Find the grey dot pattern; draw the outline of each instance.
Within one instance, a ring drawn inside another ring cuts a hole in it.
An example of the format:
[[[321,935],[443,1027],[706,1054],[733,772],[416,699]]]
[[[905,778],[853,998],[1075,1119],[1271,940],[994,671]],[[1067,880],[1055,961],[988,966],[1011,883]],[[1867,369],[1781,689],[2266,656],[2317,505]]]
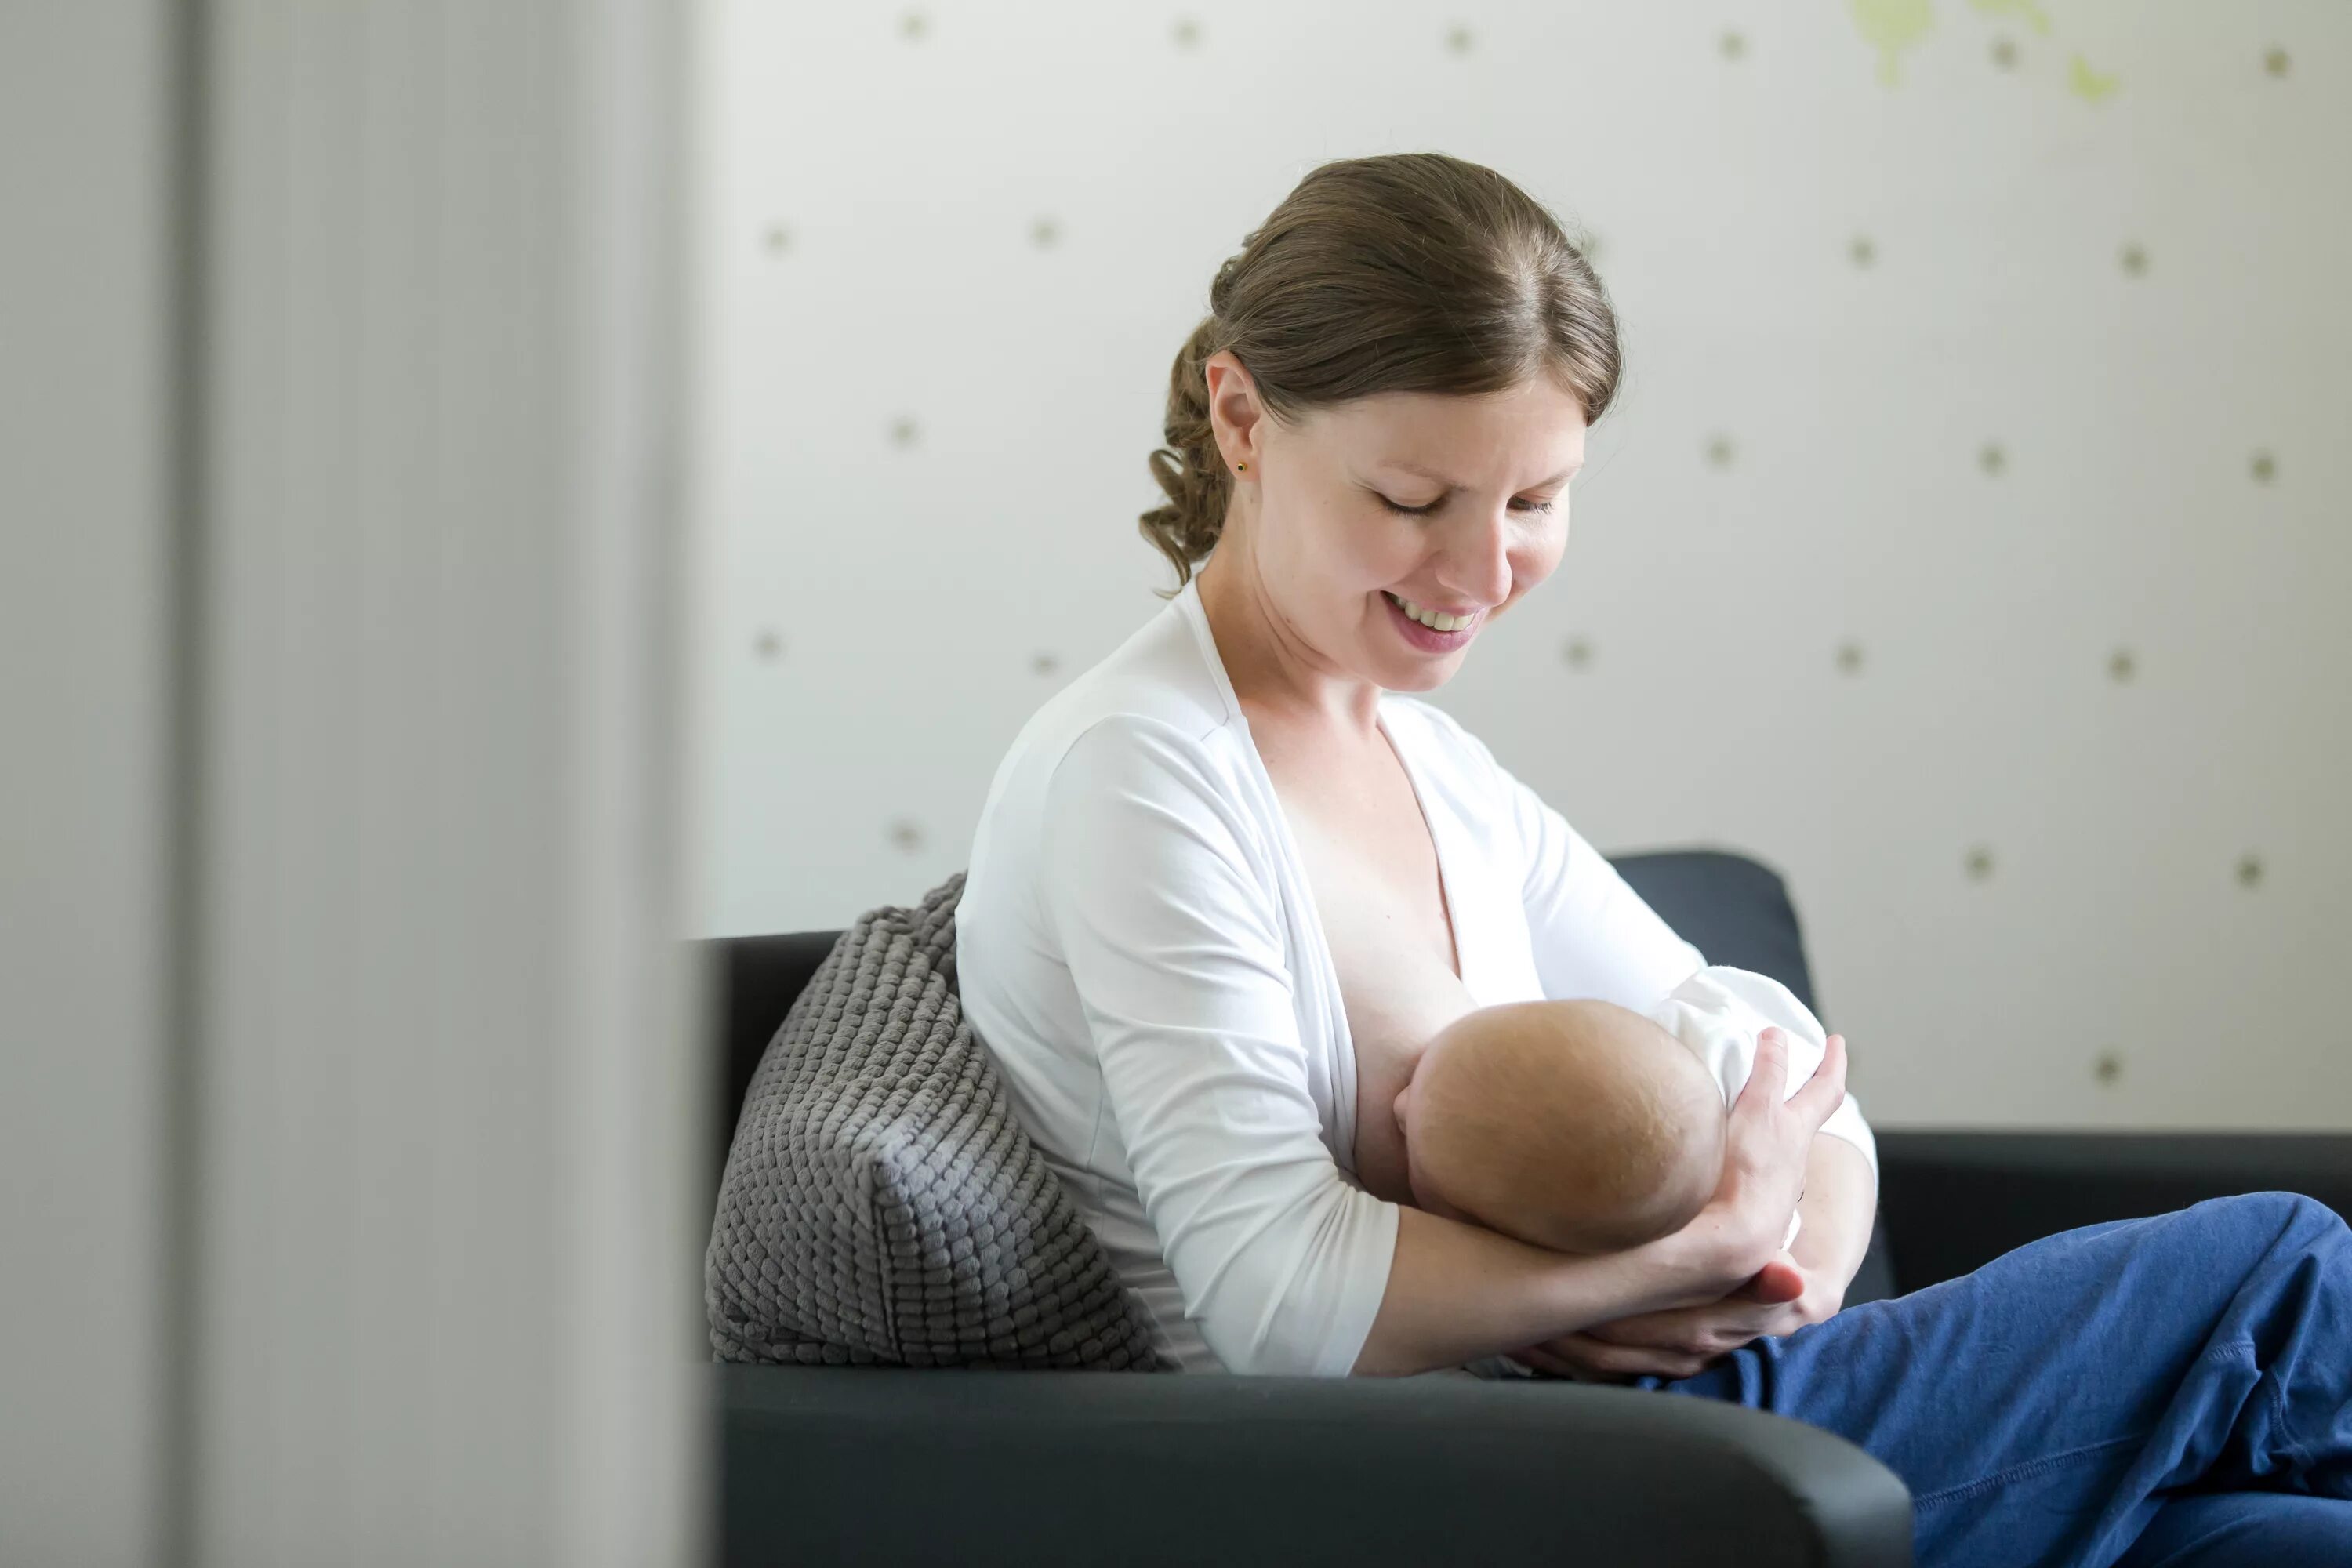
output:
[[[956,985],[953,914],[966,875],[960,869],[910,907],[878,906],[852,921],[783,1020],[751,1081],[726,1163],[704,1268],[709,1338],[719,1361],[780,1363],[1172,1371],[1139,1300],[1118,1280],[1108,1257],[1013,1115],[992,1058],[961,1014]]]

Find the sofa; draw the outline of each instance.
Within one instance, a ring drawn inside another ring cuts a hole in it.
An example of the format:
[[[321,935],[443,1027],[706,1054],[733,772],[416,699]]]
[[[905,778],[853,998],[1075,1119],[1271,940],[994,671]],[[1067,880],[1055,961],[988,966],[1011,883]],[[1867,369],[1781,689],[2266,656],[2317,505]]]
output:
[[[1897,1477],[1853,1444],[1804,1424],[1730,1405],[1600,1385],[1439,1378],[1336,1380],[713,1363],[708,1373],[716,1431],[715,1555],[728,1565],[847,1563],[1349,1563],[1452,1562],[1896,1568],[1910,1562],[1910,1498]],[[2225,1193],[2292,1189],[2352,1214],[2352,1134],[1913,1131],[1877,1127],[1882,1196],[1877,1228],[1848,1304],[1926,1288],[2040,1237],[2083,1224],[2158,1213]],[[1752,857],[1712,848],[1613,856],[1628,883],[1709,959],[1776,976],[1835,1027],[1814,997],[1797,917],[1780,876]],[[841,933],[819,931],[698,942],[711,973],[719,1104],[706,1190],[715,1194],[745,1087],[795,996]]]

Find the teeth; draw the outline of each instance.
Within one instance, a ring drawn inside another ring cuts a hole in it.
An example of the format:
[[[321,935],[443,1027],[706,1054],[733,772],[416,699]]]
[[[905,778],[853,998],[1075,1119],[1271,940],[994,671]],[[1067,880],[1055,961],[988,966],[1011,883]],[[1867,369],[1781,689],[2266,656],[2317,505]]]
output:
[[[1445,615],[1430,612],[1412,602],[1394,594],[1383,591],[1390,599],[1400,606],[1409,616],[1421,623],[1441,632],[1450,632],[1468,626],[1475,616]]]

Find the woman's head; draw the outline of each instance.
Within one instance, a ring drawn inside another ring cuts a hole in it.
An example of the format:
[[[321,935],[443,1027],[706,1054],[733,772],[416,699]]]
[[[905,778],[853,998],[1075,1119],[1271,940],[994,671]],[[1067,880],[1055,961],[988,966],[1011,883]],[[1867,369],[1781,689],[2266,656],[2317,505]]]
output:
[[[1214,550],[1232,554],[1267,609],[1324,661],[1390,689],[1426,689],[1447,679],[1478,628],[1550,573],[1567,542],[1567,481],[1582,461],[1585,428],[1610,405],[1619,381],[1615,318],[1596,274],[1547,211],[1495,171],[1438,153],[1340,160],[1312,171],[1216,274],[1211,309],[1173,365],[1165,430],[1150,468],[1170,500],[1139,521],[1183,578]],[[1420,637],[1396,602],[1402,598],[1428,612],[1471,612],[1471,625],[1451,637]]]

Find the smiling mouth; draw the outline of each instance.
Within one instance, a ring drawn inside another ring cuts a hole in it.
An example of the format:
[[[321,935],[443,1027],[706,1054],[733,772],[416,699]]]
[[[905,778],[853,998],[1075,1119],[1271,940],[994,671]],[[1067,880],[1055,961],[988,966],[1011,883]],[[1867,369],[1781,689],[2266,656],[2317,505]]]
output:
[[[1429,630],[1444,635],[1449,635],[1468,629],[1480,620],[1484,612],[1455,616],[1437,613],[1389,591],[1383,590],[1383,596],[1412,620]]]

